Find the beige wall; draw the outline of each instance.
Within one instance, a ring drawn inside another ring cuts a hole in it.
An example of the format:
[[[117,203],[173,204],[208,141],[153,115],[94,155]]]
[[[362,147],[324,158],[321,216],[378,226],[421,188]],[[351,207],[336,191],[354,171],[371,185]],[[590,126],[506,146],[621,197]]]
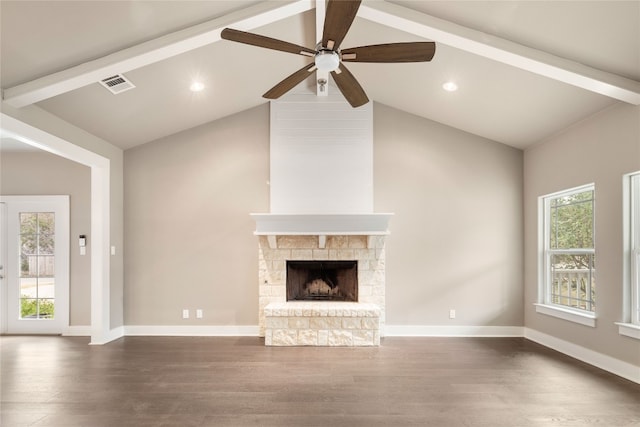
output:
[[[623,253],[622,230],[622,178],[624,174],[640,170],[640,108],[620,104],[576,125],[562,134],[525,151],[524,174],[525,186],[524,197],[525,221],[525,326],[561,339],[636,365],[640,365],[640,346],[637,340],[619,335],[614,322],[622,320],[622,259]],[[592,328],[536,313],[533,305],[537,300],[537,201],[540,196],[592,182],[595,183],[595,218],[597,327]]]
[[[395,212],[387,247],[387,314],[390,325],[522,325],[522,152],[377,104],[374,108],[374,167],[376,212]],[[266,105],[191,130],[125,151],[125,325],[256,325],[258,294],[257,238],[251,234],[255,227],[249,212],[269,212],[268,192],[269,162],[269,111]],[[181,309],[205,309],[205,319],[181,320]],[[459,318],[448,320],[448,308],[456,308]]]
[[[77,236],[83,234],[90,237],[91,220],[90,215],[91,210],[90,168],[45,152],[17,152],[3,153],[0,157],[0,195],[70,195],[70,236],[70,326],[89,326],[91,322],[91,305],[90,296],[91,286],[90,239],[86,256],[80,256],[77,244]]]
[[[256,226],[248,213],[269,211],[269,111],[266,105],[125,151],[125,325],[257,325],[258,297],[258,239],[252,233]],[[191,320],[181,320],[181,309],[192,309]],[[194,309],[204,309],[204,318],[198,321],[193,314]]]
[[[374,110],[374,202],[376,211],[396,213],[390,223],[391,234],[387,240],[387,323],[391,325],[498,326],[519,326],[523,324],[522,305],[522,152],[518,150],[424,119],[376,103]],[[456,309],[456,319],[449,319],[449,309]]]

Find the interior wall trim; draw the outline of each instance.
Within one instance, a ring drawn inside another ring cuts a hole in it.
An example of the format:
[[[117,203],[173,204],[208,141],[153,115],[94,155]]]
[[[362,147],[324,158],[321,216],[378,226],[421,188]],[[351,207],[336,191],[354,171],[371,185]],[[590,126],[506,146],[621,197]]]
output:
[[[634,365],[601,353],[586,348],[552,336],[529,328],[524,328],[524,337],[530,340],[584,362],[609,372],[634,382],[640,384],[640,366]]]
[[[254,336],[258,337],[259,329],[258,325],[125,325],[124,330],[125,336]]]
[[[420,325],[387,325],[385,331],[387,337],[469,337],[524,337],[523,326],[484,326],[480,325],[460,326]]]
[[[75,325],[73,326],[68,326],[62,335],[65,336],[91,336],[91,326],[89,325]]]

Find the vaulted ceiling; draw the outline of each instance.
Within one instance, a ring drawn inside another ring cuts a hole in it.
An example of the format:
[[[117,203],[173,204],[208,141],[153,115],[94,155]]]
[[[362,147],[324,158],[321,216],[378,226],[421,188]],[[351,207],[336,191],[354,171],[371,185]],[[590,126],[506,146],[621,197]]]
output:
[[[260,95],[310,60],[306,57],[221,40],[220,31],[227,26],[260,34],[313,48],[319,38],[316,22],[323,22],[324,2],[316,8],[316,0],[280,1],[4,1],[0,1],[0,73],[4,104],[18,109],[33,104],[122,148],[127,149],[268,102]],[[617,102],[640,105],[640,1],[364,1],[342,47],[394,42],[430,40],[437,42],[436,54],[431,62],[410,64],[380,64],[352,63],[347,64],[371,100],[518,148],[526,148]],[[120,72],[136,86],[115,96],[97,82]],[[308,79],[293,91],[315,92],[314,79]],[[188,90],[193,78],[203,81],[205,90],[195,93]],[[455,92],[444,92],[442,84],[452,79],[460,88]]]

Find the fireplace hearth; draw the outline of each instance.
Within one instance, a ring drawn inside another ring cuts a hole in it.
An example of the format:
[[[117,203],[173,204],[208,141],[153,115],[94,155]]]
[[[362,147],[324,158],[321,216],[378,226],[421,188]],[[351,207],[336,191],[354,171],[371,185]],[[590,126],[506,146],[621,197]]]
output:
[[[358,302],[358,261],[307,260],[309,261],[287,261],[286,291],[287,295],[287,301],[337,301]]]

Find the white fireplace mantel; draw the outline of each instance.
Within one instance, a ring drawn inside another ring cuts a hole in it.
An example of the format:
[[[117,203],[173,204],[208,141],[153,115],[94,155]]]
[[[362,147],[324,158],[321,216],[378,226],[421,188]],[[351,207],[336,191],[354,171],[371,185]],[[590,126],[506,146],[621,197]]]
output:
[[[326,236],[337,235],[357,235],[376,236],[389,234],[388,224],[393,213],[341,214],[288,214],[266,213],[251,213],[251,217],[256,221],[256,230],[253,234],[267,236],[270,248],[277,248],[277,235],[309,235],[318,236],[320,249],[325,247]]]

